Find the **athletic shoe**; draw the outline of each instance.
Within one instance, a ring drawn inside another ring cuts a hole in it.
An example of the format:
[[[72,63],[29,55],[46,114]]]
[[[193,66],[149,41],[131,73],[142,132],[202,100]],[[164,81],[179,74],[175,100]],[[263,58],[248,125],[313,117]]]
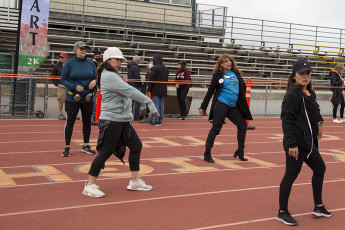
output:
[[[149,123],[150,119],[151,118],[146,117],[148,118],[144,118],[139,121],[139,123]]]
[[[279,211],[277,216],[276,219],[277,220],[287,225],[296,225],[297,223],[297,222],[291,215],[288,211],[282,212]]]
[[[84,195],[92,197],[99,197],[97,198],[104,197],[105,195],[105,193],[100,190],[99,191],[99,186],[95,185],[97,184],[87,185],[87,182],[84,187],[84,189],[82,193]]]
[[[332,214],[326,210],[325,206],[320,207],[316,206],[315,206],[313,211],[312,214],[318,217],[331,217]]]
[[[129,185],[127,187],[128,190],[139,191],[148,191],[152,190],[153,187],[148,185],[146,185],[146,183],[142,180],[140,179],[137,181],[130,180]]]
[[[162,123],[158,122],[159,123],[152,123],[152,126],[162,126]]]
[[[65,147],[65,149],[63,153],[60,155],[63,157],[70,157],[70,147]]]
[[[61,113],[58,117],[58,120],[66,120],[66,117],[62,114]]]
[[[333,123],[343,123],[341,121],[337,119],[333,119]]]
[[[182,117],[182,120],[187,120],[187,117]]]
[[[340,121],[340,123],[345,123],[345,119],[343,118],[341,118]]]
[[[180,115],[176,118],[178,119],[182,119],[183,117],[184,116]]]
[[[75,94],[74,97],[74,99],[77,103],[81,98],[81,96],[79,94]]]
[[[81,151],[86,153],[89,154],[95,154],[96,152],[92,150],[90,146],[88,145],[84,146],[83,146]]]

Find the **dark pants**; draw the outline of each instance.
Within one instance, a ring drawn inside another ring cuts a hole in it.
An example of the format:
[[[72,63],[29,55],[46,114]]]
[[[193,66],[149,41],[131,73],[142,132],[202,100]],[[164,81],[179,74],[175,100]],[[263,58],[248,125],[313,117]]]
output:
[[[132,112],[134,116],[134,119],[137,120],[139,119],[140,115],[140,109],[141,103],[138,102],[133,100],[132,103]],[[133,86],[135,88],[139,90],[140,91],[142,90],[141,87]]]
[[[284,211],[288,210],[288,201],[293,183],[295,181],[301,170],[304,161],[313,171],[312,181],[312,185],[314,201],[314,205],[322,204],[322,193],[323,181],[326,168],[325,164],[315,144],[313,150],[308,159],[306,158],[307,154],[300,151],[297,161],[295,158],[289,156],[288,149],[285,150],[286,154],[286,170],[283,178],[280,185],[279,198],[279,204],[280,210]]]
[[[185,100],[188,93],[189,89],[177,89],[177,97],[179,105],[180,111],[180,115],[184,117],[188,116],[187,115],[186,107],[186,103]]]
[[[103,144],[99,150],[98,154],[92,163],[90,168],[89,175],[97,177],[108,158],[114,153],[117,146],[121,138],[121,136],[125,127],[126,123],[120,122],[111,122],[106,130],[104,134]],[[128,161],[129,161],[130,171],[139,171],[140,155],[142,147],[142,143],[136,132],[132,126],[131,128],[131,135],[126,140],[123,144],[130,149]]]
[[[65,127],[65,143],[66,145],[70,145],[70,143],[76,118],[80,108],[80,111],[81,109],[83,128],[83,135],[84,143],[89,143],[90,136],[91,130],[91,120],[94,103],[92,102],[86,103],[82,103],[65,101],[65,110],[67,114],[67,117]]]
[[[231,107],[227,105],[220,101],[217,101],[214,106],[213,111],[213,125],[210,131],[209,132],[206,142],[206,151],[210,152],[212,147],[213,147],[216,136],[219,134],[224,122],[226,116],[233,124],[237,125],[237,132],[238,150],[242,150],[243,151],[245,146],[244,146],[247,128],[247,125],[245,119],[241,113],[238,107]]]
[[[344,101],[344,97],[342,95],[342,99],[340,105],[340,118],[344,118],[344,109],[345,105]],[[333,104],[333,117],[334,119],[337,118],[337,109],[339,104]]]

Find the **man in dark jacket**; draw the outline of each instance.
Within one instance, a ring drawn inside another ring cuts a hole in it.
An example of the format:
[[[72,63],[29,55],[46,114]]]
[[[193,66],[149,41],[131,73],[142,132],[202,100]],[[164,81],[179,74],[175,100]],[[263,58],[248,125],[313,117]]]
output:
[[[142,85],[140,74],[140,69],[138,65],[140,64],[140,58],[137,54],[133,57],[133,61],[128,63],[127,66],[127,76],[130,81],[129,82],[130,85],[141,91]],[[132,112],[134,116],[134,120],[139,120],[140,112],[140,108],[141,104],[139,102],[135,101],[133,101],[132,104]]]
[[[66,118],[63,114],[62,111],[64,102],[65,102],[66,91],[66,87],[60,84],[60,78],[56,79],[52,79],[53,84],[58,87],[57,99],[58,103],[59,114],[58,119],[61,120],[66,120]],[[52,70],[51,75],[56,77],[57,76],[61,77],[61,73],[64,65],[68,59],[68,55],[65,53],[61,53],[59,56],[60,61],[56,64],[54,66]]]
[[[149,83],[148,88],[148,92],[151,93],[152,99],[160,115],[154,114],[153,117],[152,125],[157,126],[161,126],[162,124],[164,112],[164,102],[165,98],[167,95],[167,85],[169,74],[169,73],[168,69],[164,66],[162,56],[158,54],[156,54],[153,58],[153,62],[154,66],[151,68],[150,77],[149,81],[165,82],[163,83]]]

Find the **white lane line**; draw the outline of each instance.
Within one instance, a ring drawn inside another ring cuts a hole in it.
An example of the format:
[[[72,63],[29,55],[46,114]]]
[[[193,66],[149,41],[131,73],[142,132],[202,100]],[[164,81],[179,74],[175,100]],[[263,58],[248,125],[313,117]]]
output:
[[[275,220],[277,218],[275,217],[268,217],[270,218],[265,218],[249,220],[245,221],[231,223],[216,225],[203,227],[190,229],[188,230],[204,230],[211,229],[228,227],[233,226],[247,224],[255,223],[260,222]],[[311,212],[306,212],[308,213],[293,214],[294,217],[302,216],[311,215]],[[339,209],[334,209],[328,211],[333,212],[345,211],[345,208],[337,208]]]
[[[209,192],[196,193],[184,194],[180,195],[164,196],[160,197],[148,198],[132,200],[118,201],[114,202],[100,203],[85,205],[71,206],[59,208],[42,209],[26,211],[0,214],[0,217],[14,216],[19,215],[23,215],[37,213],[42,213],[46,212],[59,211],[84,208],[97,207],[101,206],[114,205],[130,203],[150,201],[160,200],[164,200],[178,198],[192,197],[208,195],[217,194],[248,191],[268,189],[277,188],[279,188],[279,184],[274,186],[269,186],[249,188],[239,189],[225,190]],[[345,180],[341,179],[340,180],[336,180],[324,181],[324,183],[329,183],[344,182]],[[302,183],[294,184],[294,186],[299,186],[310,185],[310,182],[306,183]]]

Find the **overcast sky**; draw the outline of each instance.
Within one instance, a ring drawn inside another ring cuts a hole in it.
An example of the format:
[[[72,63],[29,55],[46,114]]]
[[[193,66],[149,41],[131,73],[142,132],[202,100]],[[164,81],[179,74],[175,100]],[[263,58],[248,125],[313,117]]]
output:
[[[310,25],[332,27],[345,29],[345,0],[211,0],[195,0],[199,3],[223,6],[228,7],[228,15],[231,16],[243,17],[269,20],[286,22]]]

